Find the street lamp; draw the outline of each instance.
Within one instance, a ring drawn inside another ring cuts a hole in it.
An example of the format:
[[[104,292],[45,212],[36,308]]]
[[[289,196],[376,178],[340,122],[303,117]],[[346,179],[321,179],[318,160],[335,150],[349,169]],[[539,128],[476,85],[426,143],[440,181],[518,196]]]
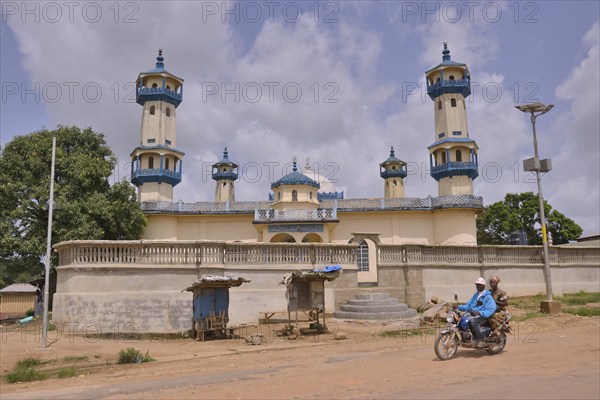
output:
[[[551,280],[551,272],[549,264],[548,246],[543,196],[541,181],[541,172],[549,172],[552,168],[550,159],[539,160],[535,122],[537,117],[546,113],[554,107],[552,104],[546,105],[536,101],[536,103],[514,106],[521,111],[530,114],[533,132],[534,158],[523,161],[524,171],[535,171],[538,188],[539,207],[541,226],[543,247],[544,269],[547,297],[547,301],[542,303],[542,308],[544,308],[544,303],[546,303],[546,311],[552,313],[560,311],[560,302],[553,302],[553,296]]]

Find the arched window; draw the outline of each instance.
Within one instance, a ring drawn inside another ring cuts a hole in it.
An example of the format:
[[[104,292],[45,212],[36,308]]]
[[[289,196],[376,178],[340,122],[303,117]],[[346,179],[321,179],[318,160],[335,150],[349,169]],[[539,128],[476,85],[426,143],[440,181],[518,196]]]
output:
[[[165,169],[167,169],[168,170],[170,166],[170,160],[171,159],[167,158],[165,160]]]
[[[298,194],[296,190],[293,190],[292,193],[292,201],[294,202],[298,201]]]
[[[437,82],[435,83],[440,82],[440,77],[437,77],[436,81]]]
[[[395,186],[397,186],[397,182],[395,179],[393,182],[394,187]]]
[[[155,115],[155,106],[151,106],[150,109],[150,115]]]
[[[451,99],[451,107],[456,107],[456,99],[452,98],[454,99]]]
[[[166,87],[167,90],[170,90],[170,86],[168,84]]]
[[[313,193],[312,190],[309,194],[309,197],[311,201],[313,198]]]
[[[438,102],[438,110],[441,110],[442,108],[442,102],[440,99]]]
[[[171,113],[170,109],[168,106],[166,109],[166,116],[169,117],[170,117]]]
[[[281,192],[278,192],[278,199],[280,202],[281,198]]]
[[[148,160],[148,167],[149,169],[153,169],[154,167],[154,157],[150,156]]]
[[[152,88],[157,88],[157,83],[153,83],[152,86]]]
[[[446,155],[445,150],[442,150],[441,155],[442,162],[440,163],[445,164],[446,162]]]
[[[365,240],[360,240],[357,250],[357,257],[358,271],[364,272],[369,271],[369,262],[368,245]]]
[[[392,171],[395,171],[396,170],[396,166],[392,166]]]
[[[456,161],[458,162],[462,162],[462,154],[460,150],[456,150]]]
[[[450,75],[449,78],[450,81],[454,81],[455,79],[453,75]]]
[[[223,182],[223,187],[226,187],[226,182]]]

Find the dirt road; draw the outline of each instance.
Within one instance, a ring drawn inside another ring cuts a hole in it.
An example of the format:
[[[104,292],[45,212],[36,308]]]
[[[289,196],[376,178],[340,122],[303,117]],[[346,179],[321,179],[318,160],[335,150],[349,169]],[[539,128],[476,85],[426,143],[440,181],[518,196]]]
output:
[[[433,336],[416,333],[382,337],[381,331],[399,329],[394,327],[331,321],[349,337],[345,340],[333,340],[333,335],[309,336],[293,341],[266,335],[267,342],[259,346],[251,346],[240,340],[220,340],[201,343],[190,340],[151,340],[126,343],[109,340],[86,341],[79,337],[63,337],[53,343],[50,351],[39,351],[40,344],[19,335],[4,335],[2,339],[1,367],[3,375],[13,367],[17,360],[27,357],[60,360],[67,356],[87,356],[89,360],[82,363],[79,377],[13,384],[2,383],[0,391],[2,399],[80,399],[91,398],[126,399],[197,398],[222,399],[381,399],[415,398],[428,399],[478,398],[519,399],[598,399],[600,395],[600,317],[585,318],[563,314],[557,316],[533,319],[512,326],[516,334],[511,336],[504,352],[493,357],[482,351],[460,349],[456,359],[439,362],[433,351]],[[114,365],[118,350],[132,346],[144,352],[148,350],[157,362],[132,365]]]

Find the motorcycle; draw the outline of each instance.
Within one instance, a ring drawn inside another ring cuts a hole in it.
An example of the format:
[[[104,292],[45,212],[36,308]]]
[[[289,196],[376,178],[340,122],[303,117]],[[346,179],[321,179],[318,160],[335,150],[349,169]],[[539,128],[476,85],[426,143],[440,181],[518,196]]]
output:
[[[509,313],[503,313],[504,317],[502,325],[498,329],[499,334],[494,334],[491,328],[487,322],[481,326],[481,331],[486,339],[478,346],[470,329],[469,320],[475,317],[471,313],[467,312],[461,313],[456,309],[449,312],[447,316],[447,325],[441,329],[434,342],[434,350],[437,356],[442,360],[448,360],[454,357],[459,347],[468,348],[474,348],[484,350],[490,354],[497,354],[503,351],[507,339],[506,334],[510,332],[508,324],[511,317]]]

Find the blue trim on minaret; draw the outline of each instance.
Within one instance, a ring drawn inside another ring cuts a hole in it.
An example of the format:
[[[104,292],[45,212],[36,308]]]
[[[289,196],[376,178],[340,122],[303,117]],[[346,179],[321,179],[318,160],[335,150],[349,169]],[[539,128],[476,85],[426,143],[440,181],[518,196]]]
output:
[[[407,169],[406,165],[407,164],[395,157],[395,153],[392,145],[389,158],[380,164],[380,176],[385,179],[388,178],[405,178],[407,175]],[[393,169],[394,165],[398,169]]]
[[[217,181],[222,180],[231,180],[235,181],[238,177],[237,169],[238,165],[228,159],[228,152],[226,146],[223,153],[223,158],[218,162],[213,165],[212,179]],[[222,171],[223,167],[225,167],[226,171]]]
[[[440,69],[440,81],[433,83],[430,85],[427,79],[427,92],[430,98],[433,100],[443,94],[448,94],[452,93],[456,94],[460,94],[465,98],[471,94],[470,81],[470,76],[467,69],[466,64],[457,62],[451,60],[450,51],[447,46],[447,42],[444,42],[444,47],[442,61],[438,66],[426,72],[426,75],[435,70]],[[458,67],[464,70],[461,79],[449,80],[444,80],[443,67]]]
[[[179,87],[178,91],[174,91],[166,88],[166,74],[181,82],[181,79],[174,76],[164,69],[164,58],[162,55],[162,49],[159,49],[159,54],[157,58],[156,67],[153,69],[142,73],[146,77],[149,75],[158,75],[162,76],[162,87],[157,87],[155,88],[142,86],[143,79],[138,78],[136,86],[136,102],[142,106],[147,101],[163,101],[173,105],[176,109],[183,100],[183,82]]]
[[[182,181],[182,160],[177,160],[174,170],[168,170],[163,168],[163,155],[160,156],[160,164],[158,169],[155,168],[151,169],[140,169],[140,156],[138,155],[135,162],[135,170],[132,165],[131,181],[136,187],[150,182],[165,183],[175,186]],[[179,169],[176,169],[178,165]]]
[[[444,164],[431,167],[431,171],[430,175],[437,181],[441,179],[446,177],[463,176],[467,176],[473,180],[478,177],[478,166],[477,162],[448,162]]]

